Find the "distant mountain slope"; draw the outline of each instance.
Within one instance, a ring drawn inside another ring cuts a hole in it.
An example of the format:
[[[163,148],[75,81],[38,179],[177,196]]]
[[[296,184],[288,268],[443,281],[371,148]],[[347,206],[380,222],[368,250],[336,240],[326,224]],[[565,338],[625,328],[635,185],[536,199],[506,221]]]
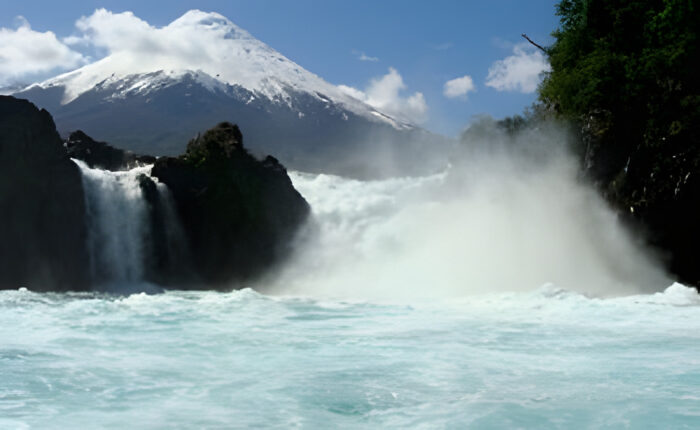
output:
[[[446,139],[431,134],[403,119],[391,117],[354,98],[288,59],[218,14],[190,11],[168,26],[191,26],[198,31],[213,32],[217,46],[217,54],[195,64],[176,53],[164,58],[135,63],[120,53],[110,55],[96,62],[17,92],[15,96],[29,99],[52,113],[61,132],[81,129],[98,139],[136,152],[167,155],[180,153],[188,140],[199,132],[225,120],[239,124],[246,137],[246,146],[256,153],[272,153],[293,169],[323,171],[360,176],[427,171],[445,162],[434,146],[444,146]]]

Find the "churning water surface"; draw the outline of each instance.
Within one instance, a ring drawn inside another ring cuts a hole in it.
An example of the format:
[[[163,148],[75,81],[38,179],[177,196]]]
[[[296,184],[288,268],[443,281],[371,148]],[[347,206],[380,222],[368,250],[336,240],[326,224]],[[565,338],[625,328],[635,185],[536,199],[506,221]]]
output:
[[[547,285],[530,293],[505,293],[429,303],[395,304],[261,295],[249,289],[227,293],[205,292],[169,292],[158,295],[137,294],[122,298],[87,294],[40,294],[24,291],[0,291],[0,429],[127,428],[466,428],[696,428],[700,422],[700,298],[694,290],[676,284],[663,293],[597,300]]]

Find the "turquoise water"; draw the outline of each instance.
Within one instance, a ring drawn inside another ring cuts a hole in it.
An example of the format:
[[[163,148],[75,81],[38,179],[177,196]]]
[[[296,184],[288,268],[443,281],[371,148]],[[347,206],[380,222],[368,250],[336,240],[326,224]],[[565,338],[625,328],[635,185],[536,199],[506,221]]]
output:
[[[700,428],[700,297],[692,290],[676,284],[662,293],[596,300],[549,286],[530,292],[493,294],[443,300],[396,303],[313,299],[308,297],[265,296],[248,289],[229,293],[185,292],[119,297],[90,295],[37,294],[23,290],[0,292],[0,429],[155,428],[537,428]]]

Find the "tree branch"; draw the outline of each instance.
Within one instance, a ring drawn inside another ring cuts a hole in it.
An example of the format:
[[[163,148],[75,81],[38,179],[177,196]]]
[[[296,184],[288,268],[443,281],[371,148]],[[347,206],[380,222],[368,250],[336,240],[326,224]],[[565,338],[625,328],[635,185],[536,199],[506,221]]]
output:
[[[527,40],[530,43],[545,53],[547,53],[547,50],[543,47],[532,40],[524,33],[520,35]]]

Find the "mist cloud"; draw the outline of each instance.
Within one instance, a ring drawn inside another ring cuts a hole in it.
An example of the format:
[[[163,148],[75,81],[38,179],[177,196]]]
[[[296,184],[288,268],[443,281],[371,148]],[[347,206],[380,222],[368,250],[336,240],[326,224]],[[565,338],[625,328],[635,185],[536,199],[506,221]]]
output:
[[[493,120],[485,118],[472,125],[465,135],[450,169],[444,173],[418,178],[397,178],[381,181],[360,182],[327,175],[293,174],[294,184],[311,204],[315,220],[300,240],[293,261],[275,278],[265,280],[258,288],[272,292],[363,299],[414,300],[418,298],[451,298],[475,294],[531,291],[548,284],[586,294],[605,297],[663,290],[671,283],[655,259],[625,227],[592,187],[581,181],[576,161],[566,148],[566,133],[554,125],[530,129],[513,136],[497,129]]]

